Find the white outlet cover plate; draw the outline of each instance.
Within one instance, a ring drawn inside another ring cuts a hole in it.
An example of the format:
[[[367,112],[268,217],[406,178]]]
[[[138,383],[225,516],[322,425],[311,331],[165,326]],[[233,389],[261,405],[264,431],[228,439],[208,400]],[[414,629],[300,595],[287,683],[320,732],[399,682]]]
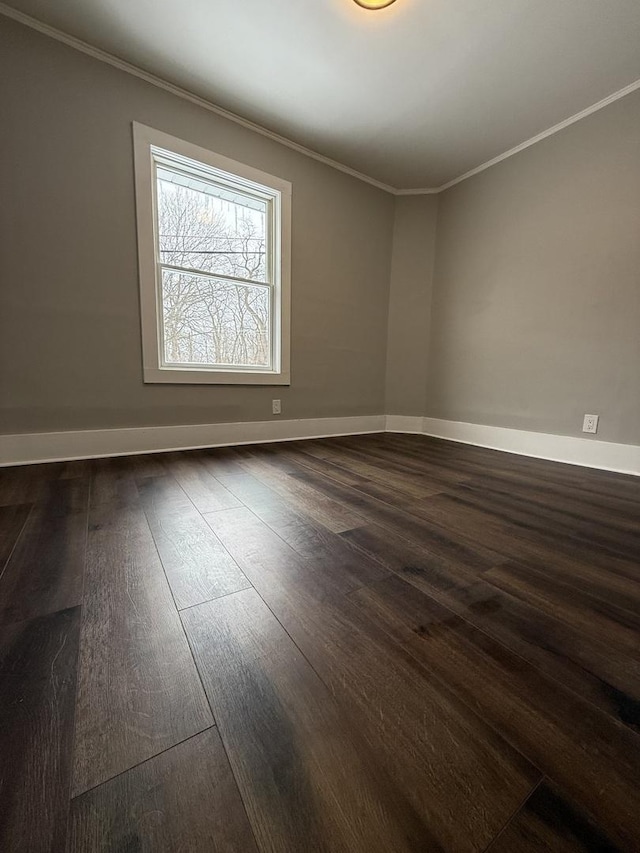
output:
[[[583,422],[583,426],[582,431],[586,433],[597,433],[598,424],[599,416],[595,415],[585,414]]]

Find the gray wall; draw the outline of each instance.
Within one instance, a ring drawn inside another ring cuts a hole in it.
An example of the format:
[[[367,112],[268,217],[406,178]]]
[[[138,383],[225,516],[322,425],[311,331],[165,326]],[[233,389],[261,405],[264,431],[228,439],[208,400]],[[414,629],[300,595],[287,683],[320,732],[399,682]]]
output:
[[[394,221],[389,311],[386,386],[386,412],[390,414],[421,416],[425,411],[427,384],[428,346],[430,323],[432,277],[435,257],[438,195],[397,197]]]
[[[601,414],[600,439],[640,444],[640,92],[630,96],[438,196],[394,198],[192,104],[0,17],[0,300],[0,433],[268,419],[271,397],[282,398],[284,418],[391,413],[412,414],[579,436],[584,412]],[[130,124],[134,119],[293,181],[292,384],[290,388],[144,385],[142,379]]]
[[[13,22],[0,17],[0,277],[0,432],[10,433],[148,425],[183,424],[270,419],[272,397],[282,398],[283,418],[379,414],[383,412],[389,277],[394,200],[387,194]],[[287,179],[293,183],[292,317],[292,385],[288,388],[144,385],[142,377],[131,131],[133,119]]]
[[[426,414],[432,417],[579,436],[584,412],[601,415],[598,439],[640,444],[640,95],[638,91],[440,195],[430,335],[424,335],[429,347],[429,377]]]

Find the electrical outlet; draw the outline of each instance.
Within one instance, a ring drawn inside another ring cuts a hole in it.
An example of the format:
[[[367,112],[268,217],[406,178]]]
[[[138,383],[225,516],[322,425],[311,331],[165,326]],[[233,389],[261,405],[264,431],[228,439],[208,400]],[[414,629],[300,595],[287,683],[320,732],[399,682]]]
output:
[[[597,433],[598,424],[599,416],[597,415],[585,414],[583,424],[582,431],[586,433],[590,433],[594,434]]]
[[[272,401],[272,414],[277,415],[281,414],[281,400],[279,399],[275,399],[273,400]]]

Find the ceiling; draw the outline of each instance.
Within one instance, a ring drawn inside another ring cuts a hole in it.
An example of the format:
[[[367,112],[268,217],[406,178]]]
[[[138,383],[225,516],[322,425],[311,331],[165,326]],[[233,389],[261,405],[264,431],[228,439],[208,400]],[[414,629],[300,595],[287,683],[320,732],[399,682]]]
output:
[[[313,150],[396,188],[438,187],[562,121],[640,78],[640,0],[399,0],[382,11],[366,11],[351,0],[91,0],[11,0],[8,5],[136,65]]]

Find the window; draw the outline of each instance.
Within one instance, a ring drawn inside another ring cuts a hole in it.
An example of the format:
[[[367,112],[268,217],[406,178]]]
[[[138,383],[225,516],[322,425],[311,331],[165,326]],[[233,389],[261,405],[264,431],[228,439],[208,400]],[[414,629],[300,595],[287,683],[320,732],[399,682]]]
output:
[[[134,143],[144,381],[182,383],[289,384],[290,183],[144,126],[134,123]]]

